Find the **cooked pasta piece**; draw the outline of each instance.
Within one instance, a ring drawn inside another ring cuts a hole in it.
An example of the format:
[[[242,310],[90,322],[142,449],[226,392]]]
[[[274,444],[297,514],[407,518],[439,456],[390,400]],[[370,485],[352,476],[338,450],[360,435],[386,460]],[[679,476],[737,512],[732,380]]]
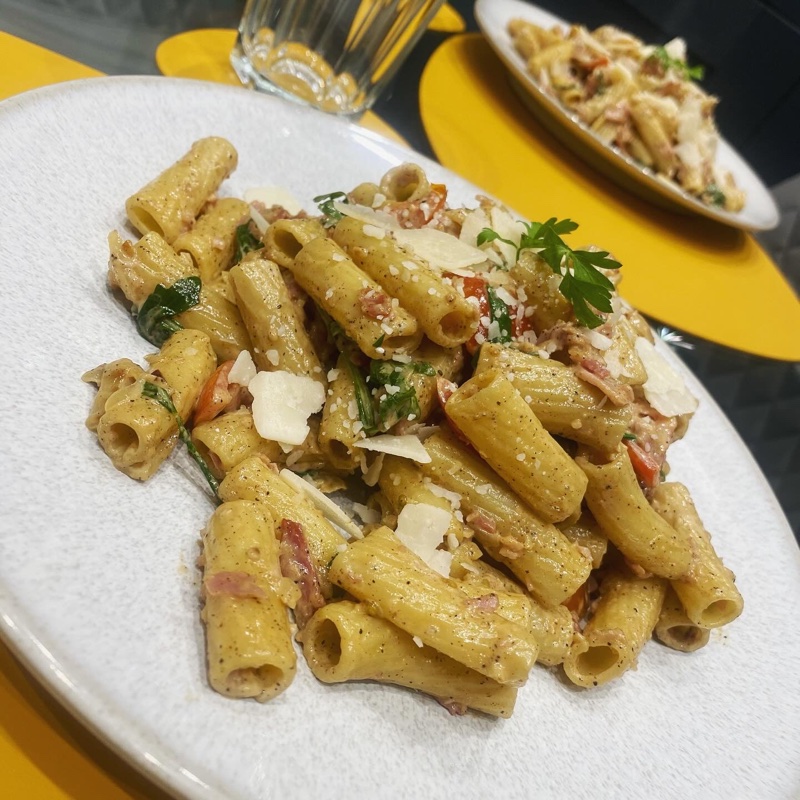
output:
[[[707,644],[710,636],[710,629],[699,626],[688,618],[679,598],[672,587],[669,586],[654,633],[659,640],[668,647],[684,652],[693,652]]]
[[[201,210],[222,183],[236,168],[238,161],[237,151],[228,141],[220,137],[206,137],[195,142],[188,153],[153,180],[128,198],[125,205],[129,220],[142,235],[152,232],[159,234],[170,244],[181,234],[190,229]]]
[[[580,507],[587,481],[581,470],[544,428],[512,383],[497,370],[487,370],[476,375],[450,396],[445,407],[446,415],[470,441],[484,459],[541,518],[549,522],[559,522],[574,514]]]
[[[655,574],[671,579],[686,577],[692,568],[693,552],[690,535],[684,528],[676,529],[659,516],[649,504],[638,483],[626,450],[622,446],[609,462],[594,464],[585,454],[575,459],[587,476],[586,503],[603,531],[621,552],[634,563]]]
[[[524,685],[539,648],[529,632],[495,613],[469,603],[469,598],[450,581],[434,571],[400,541],[390,529],[383,527],[352,543],[332,561],[329,575],[331,580],[358,599],[369,604],[382,617],[434,649],[499,683],[515,686]]]
[[[201,616],[205,624],[209,683],[218,693],[233,697],[251,697],[261,702],[269,701],[286,690],[293,680],[296,672],[296,659],[288,617],[287,604],[294,605],[297,590],[281,573],[274,521],[263,504],[240,500],[224,504],[217,508],[203,533],[203,578],[202,591],[204,602]]]
[[[430,463],[420,465],[421,470],[438,485],[460,496],[466,522],[472,527],[476,539],[489,556],[508,567],[511,571],[535,597],[548,607],[560,604],[572,596],[588,577],[591,567],[590,560],[554,526],[543,521],[530,511],[493,470],[472,451],[456,441],[451,433],[443,430],[425,439],[425,448],[431,459]]]
[[[682,484],[673,482],[659,484],[652,492],[652,506],[674,529],[686,534],[690,541],[694,554],[691,570],[686,576],[673,581],[673,586],[689,619],[695,624],[707,628],[715,628],[730,623],[743,612],[743,599],[734,582],[735,578],[732,572],[726,568],[714,549],[710,535],[703,525],[687,488]]]
[[[432,695],[453,713],[463,713],[462,707],[475,709],[493,716],[510,717],[516,700],[517,688],[501,684],[467,667],[429,646],[418,644],[412,636],[386,620],[371,614],[363,604],[342,601],[330,604],[317,611],[301,635],[305,656],[314,675],[323,682],[334,683],[352,680],[372,680],[399,685]]]
[[[235,198],[222,198],[212,205],[201,215],[192,229],[178,236],[173,243],[173,247],[178,254],[187,253],[191,258],[204,284],[214,281],[230,264],[235,253],[237,227],[249,221],[249,206],[242,200]]]
[[[592,616],[564,662],[565,673],[573,683],[585,687],[602,685],[635,667],[637,658],[643,646],[651,636],[658,620],[668,584],[666,580],[659,578],[635,578],[619,572],[611,572],[601,583],[601,594]]]
[[[335,242],[320,237],[305,244],[292,263],[290,268],[297,281],[322,309],[334,319],[367,356],[378,359],[389,358],[396,353],[412,353],[421,341],[422,333],[415,319],[384,292],[381,286],[358,267]]]
[[[168,392],[179,415],[186,420],[203,385],[215,368],[216,359],[207,336],[199,332],[186,330],[174,333],[157,354],[148,357],[150,370],[137,375],[134,383],[129,380],[136,374],[136,370],[125,370],[116,390],[105,399],[102,411],[98,418],[98,409],[93,409],[89,421],[96,426],[98,440],[116,468],[137,480],[147,480],[171,452],[178,440],[177,423],[171,413],[155,400],[145,396],[142,391],[146,381],[159,386]],[[106,391],[108,387],[101,378],[100,386]]]

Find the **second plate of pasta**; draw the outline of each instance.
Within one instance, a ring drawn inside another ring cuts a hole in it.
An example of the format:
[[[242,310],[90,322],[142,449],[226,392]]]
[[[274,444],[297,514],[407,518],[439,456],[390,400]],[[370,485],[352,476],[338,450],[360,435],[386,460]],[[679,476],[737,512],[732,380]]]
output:
[[[647,45],[624,31],[607,25],[593,32],[580,27],[580,20],[567,21],[522,0],[477,0],[474,16],[487,40],[503,62],[519,98],[545,127],[603,174],[633,192],[663,207],[696,213],[731,226],[749,230],[768,230],[778,225],[779,215],[773,198],[752,168],[717,132],[713,122],[713,109],[716,99],[704,93],[697,82],[701,72],[687,65],[684,44],[677,40],[664,46]]]

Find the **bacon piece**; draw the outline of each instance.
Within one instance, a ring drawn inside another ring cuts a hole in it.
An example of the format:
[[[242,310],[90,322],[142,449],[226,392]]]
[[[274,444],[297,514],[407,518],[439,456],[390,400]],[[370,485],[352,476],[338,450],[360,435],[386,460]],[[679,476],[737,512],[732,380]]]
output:
[[[469,610],[489,611],[493,612],[497,610],[499,606],[499,600],[497,594],[492,593],[476,597],[467,598],[466,605]]]
[[[266,596],[265,592],[255,581],[252,575],[244,572],[232,571],[221,571],[205,577],[204,582],[204,588],[207,596],[228,596],[242,598],[262,598]]]
[[[281,522],[279,528],[281,535],[279,553],[279,560],[282,575],[295,583],[300,591],[301,595],[294,609],[295,617],[298,627],[302,629],[317,609],[325,606],[325,600],[321,593],[319,576],[312,562],[302,525],[295,521],[285,518]]]
[[[479,510],[476,510],[467,515],[465,519],[466,524],[472,529],[477,532],[491,535],[496,533],[496,525],[494,520]]]
[[[390,315],[392,310],[391,300],[387,294],[372,288],[362,289],[359,295],[359,300],[363,314],[368,317],[379,320],[384,319]]]
[[[635,473],[640,482],[645,488],[652,489],[656,487],[660,481],[660,474],[661,464],[634,441],[627,440],[623,441],[627,449],[629,457]]]
[[[437,697],[436,700],[442,706],[453,716],[464,716],[467,712],[468,708],[465,704],[457,702],[452,698]]]
[[[271,224],[279,220],[290,219],[300,219],[308,217],[307,213],[303,209],[297,214],[291,214],[285,207],[276,204],[268,207],[261,201],[253,201],[251,204],[267,222]]]
[[[576,376],[599,389],[617,406],[625,406],[633,402],[634,395],[631,387],[616,380],[605,366],[595,359],[585,358],[574,369]]]
[[[412,201],[392,201],[382,206],[380,210],[387,212],[396,218],[401,227],[408,229],[420,228],[429,224],[433,218],[445,208],[447,195],[446,185],[440,184],[431,184],[431,189],[425,197]]]

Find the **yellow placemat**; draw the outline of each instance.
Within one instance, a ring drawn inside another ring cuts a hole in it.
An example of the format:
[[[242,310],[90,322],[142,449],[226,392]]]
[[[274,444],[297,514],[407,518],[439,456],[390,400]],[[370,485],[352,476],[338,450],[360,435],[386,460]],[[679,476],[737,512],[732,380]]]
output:
[[[420,110],[426,132],[439,162],[485,189],[528,218],[570,217],[581,225],[570,238],[576,245],[595,244],[611,250],[623,264],[622,292],[629,301],[650,316],[689,333],[753,354],[785,360],[800,360],[800,302],[779,270],[750,235],[698,216],[665,211],[627,192],[585,164],[536,121],[513,92],[503,65],[478,33],[448,38],[429,59],[420,84]]]
[[[162,74],[167,76],[199,79],[240,86],[242,85],[230,64],[229,57],[236,38],[236,31],[229,29],[199,29],[178,34],[163,41],[156,50],[156,62]],[[358,124],[406,146],[407,141],[377,115],[368,110],[359,120]]]
[[[4,98],[46,85],[74,79],[101,76],[103,73],[85,65],[0,30],[0,99]]]

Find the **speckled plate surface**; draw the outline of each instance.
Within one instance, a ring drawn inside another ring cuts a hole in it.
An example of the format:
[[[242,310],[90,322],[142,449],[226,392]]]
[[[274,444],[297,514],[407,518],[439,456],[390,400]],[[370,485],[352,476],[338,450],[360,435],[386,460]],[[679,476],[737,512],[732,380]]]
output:
[[[224,135],[237,146],[241,163],[224,192],[272,183],[286,186],[308,205],[315,194],[351,187],[412,156],[450,189],[453,201],[469,202],[477,190],[437,165],[357,127],[238,89],[164,78],[110,78],[65,84],[15,98],[0,105],[0,261],[3,271],[0,311],[8,341],[1,354],[6,381],[2,443],[3,486],[0,544],[0,630],[15,651],[63,703],[141,769],[179,795],[194,798],[513,798],[682,797],[790,798],[800,793],[796,612],[800,602],[800,553],[769,488],[736,434],[696,381],[687,379],[702,402],[689,435],[672,450],[673,476],[687,483],[726,563],[736,572],[746,604],[744,615],[696,654],[682,655],[655,644],[646,647],[637,671],[596,692],[575,691],[543,668],[535,668],[510,721],[495,721],[474,715],[453,719],[433,701],[400,689],[369,684],[325,687],[302,665],[290,690],[269,705],[225,700],[207,688],[198,600],[198,534],[212,510],[186,458],[177,452],[148,484],[138,484],[114,470],[83,423],[94,392],[79,375],[100,362],[150,351],[106,288],[107,233],[124,225],[123,200],[204,135]]]
[[[581,157],[610,178],[631,191],[662,206],[702,215],[733,227],[756,231],[776,228],[780,218],[777,206],[767,188],[748,164],[727,141],[721,138],[717,152],[717,163],[732,173],[738,186],[746,192],[746,204],[740,212],[730,212],[705,204],[672,181],[657,176],[655,172],[639,163],[616,147],[605,143],[571,110],[542,90],[527,69],[526,62],[516,51],[507,30],[508,22],[516,18],[523,19],[547,29],[559,25],[566,30],[570,23],[524,0],[476,0],[475,19],[487,40],[509,71],[513,86],[522,101],[550,131]]]

